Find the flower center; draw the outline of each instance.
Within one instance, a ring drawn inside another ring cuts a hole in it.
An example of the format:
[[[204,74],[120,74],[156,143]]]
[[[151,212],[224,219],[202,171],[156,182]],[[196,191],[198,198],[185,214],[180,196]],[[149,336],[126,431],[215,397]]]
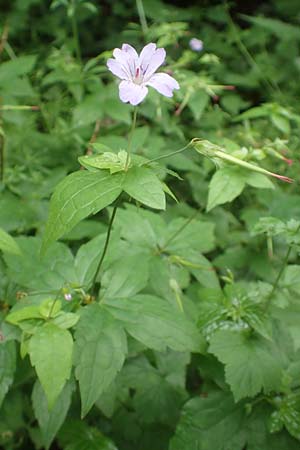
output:
[[[141,67],[137,67],[136,70],[134,80],[133,80],[135,84],[141,85],[143,82],[143,74],[142,69]]]

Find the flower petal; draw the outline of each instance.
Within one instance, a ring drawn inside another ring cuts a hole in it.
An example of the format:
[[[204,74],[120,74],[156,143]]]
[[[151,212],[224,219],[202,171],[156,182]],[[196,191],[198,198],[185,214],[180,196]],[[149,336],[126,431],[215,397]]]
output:
[[[141,53],[138,61],[141,68],[144,76],[144,80],[147,81],[151,76],[163,63],[165,59],[166,55],[166,51],[162,48],[156,49],[156,44],[150,43],[144,47]]]
[[[124,66],[124,68],[128,74],[129,78],[133,79],[135,77],[136,69],[137,65],[138,67],[138,55],[134,48],[128,44],[122,44],[122,49],[116,48],[114,49],[113,54],[113,55],[120,64]]]
[[[146,96],[148,92],[148,88],[144,85],[140,85],[136,84],[131,81],[123,80],[119,85],[119,95],[121,100],[125,103],[129,102],[130,104],[135,105],[141,103]]]
[[[147,68],[155,51],[156,51],[156,44],[152,43],[149,43],[143,48],[139,56],[139,66],[145,69]]]
[[[146,83],[147,86],[150,86],[157,90],[159,93],[167,97],[172,97],[173,95],[173,90],[175,89],[179,89],[180,87],[178,83],[174,78],[169,75],[165,73],[158,73],[153,75],[152,75],[150,79]]]
[[[126,43],[125,42],[122,46],[122,51],[124,51],[129,54],[132,58],[137,59],[138,59],[138,55],[135,49],[130,45]]]
[[[130,79],[130,74],[126,65],[123,64],[116,60],[117,59],[109,58],[107,62],[107,66],[108,68],[113,74],[121,79],[126,79],[126,80]]]

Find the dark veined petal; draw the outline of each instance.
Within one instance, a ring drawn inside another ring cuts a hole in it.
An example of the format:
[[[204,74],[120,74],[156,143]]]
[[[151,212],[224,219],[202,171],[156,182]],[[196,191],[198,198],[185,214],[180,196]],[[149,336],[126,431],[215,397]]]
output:
[[[131,81],[125,81],[125,80],[120,83],[119,88],[119,95],[121,100],[125,103],[129,102],[129,103],[133,105],[137,105],[143,101],[143,100],[146,96],[148,92],[148,88],[144,85],[140,85],[136,84]]]
[[[173,95],[173,90],[175,89],[179,89],[180,87],[178,83],[174,78],[169,75],[165,73],[158,73],[153,75],[152,75],[150,79],[146,83],[147,86],[150,86],[157,90],[159,93],[167,97],[172,97]]]

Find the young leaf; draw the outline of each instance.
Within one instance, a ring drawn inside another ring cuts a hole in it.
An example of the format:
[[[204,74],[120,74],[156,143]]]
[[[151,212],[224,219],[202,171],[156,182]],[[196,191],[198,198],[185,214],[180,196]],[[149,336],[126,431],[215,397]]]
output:
[[[73,387],[70,382],[66,383],[55,403],[51,411],[49,411],[46,397],[40,382],[37,380],[34,386],[32,396],[33,407],[35,416],[39,424],[41,431],[43,444],[47,450],[48,450],[52,442],[65,419],[70,406]]]
[[[42,247],[42,252],[45,252],[51,243],[72,229],[77,223],[91,214],[94,214],[111,204],[119,195],[122,189],[121,184],[122,176],[119,174],[111,175],[104,171],[96,171],[98,172],[81,171],[75,172],[64,179],[57,187],[51,199],[49,216]]]
[[[160,180],[156,176],[151,169],[143,167],[133,167],[127,171],[124,181],[123,186],[124,191],[128,193],[132,197],[136,200],[152,208],[157,209],[165,209],[165,195],[163,186]]]
[[[11,341],[0,344],[0,407],[7,392],[13,381],[15,371],[16,367],[16,350],[14,341]]]
[[[76,328],[75,337],[75,375],[79,382],[82,404],[82,416],[86,415],[103,391],[107,388],[123,365],[127,351],[127,343],[124,331],[118,322],[104,309],[97,304],[93,304],[84,308],[80,319]]]
[[[262,337],[254,335],[250,337],[235,331],[224,330],[218,331],[212,336],[209,349],[221,362],[225,364],[225,372],[226,380],[230,386],[236,401],[249,396],[254,396],[262,390],[269,392],[280,388],[282,372],[282,368],[277,357],[277,353],[276,346]]]
[[[31,339],[29,345],[29,351],[31,363],[35,368],[39,379],[47,397],[49,408],[52,408],[55,403],[65,384],[66,380],[70,377],[72,362],[73,340],[69,331],[62,329],[51,323],[47,323],[38,329]]]
[[[14,239],[7,233],[2,229],[0,227],[0,249],[4,252],[20,255],[21,251],[18,245]]]
[[[118,319],[124,322],[124,325],[129,334],[150,348],[160,351],[165,351],[168,347],[177,351],[192,351],[199,352],[203,351],[204,343],[194,323],[183,313],[168,303],[168,301],[155,296],[145,295],[138,295],[134,297],[118,299],[112,299],[106,302],[107,307],[111,313]]]

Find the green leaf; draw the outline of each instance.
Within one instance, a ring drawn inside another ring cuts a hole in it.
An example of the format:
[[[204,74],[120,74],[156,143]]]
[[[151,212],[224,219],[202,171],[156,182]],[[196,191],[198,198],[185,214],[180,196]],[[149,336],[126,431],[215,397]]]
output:
[[[268,17],[260,17],[250,16],[245,14],[241,14],[242,18],[260,27],[261,27],[274,34],[281,40],[294,40],[292,39],[300,40],[300,32],[299,28],[295,25],[276,19]]]
[[[0,70],[0,83],[5,83],[3,82],[9,81],[13,78],[24,75],[28,73],[32,70],[36,60],[36,56],[30,55],[22,56],[15,59],[1,63]]]
[[[177,351],[192,351],[199,352],[203,351],[204,343],[195,325],[183,312],[179,311],[176,307],[169,304],[167,300],[164,300],[158,297],[147,295],[138,295],[134,297],[118,299],[111,299],[106,302],[107,307],[111,313],[118,319],[122,321],[128,333],[145,345],[159,351],[165,351],[168,347]]]
[[[287,288],[294,292],[298,294],[300,293],[300,265],[288,265],[285,269],[283,275],[283,276],[279,283],[282,288]]]
[[[235,168],[226,167],[217,171],[213,176],[210,182],[209,187],[208,202],[207,207],[207,211],[209,211],[215,207],[215,206],[223,204],[231,201],[241,194],[245,186],[245,179],[244,175],[241,175],[240,170]]]
[[[274,113],[274,114],[271,115],[271,120],[275,127],[285,134],[288,135],[290,134],[290,124],[288,119],[279,114]]]
[[[101,155],[83,156],[79,157],[79,161],[82,166],[89,168],[108,169],[111,174],[119,172],[124,170],[126,165],[127,155],[127,151],[122,150],[117,153],[109,152],[105,152]]]
[[[190,249],[199,252],[208,252],[214,249],[215,243],[214,230],[215,226],[213,223],[201,221],[196,219],[188,223],[188,219],[179,217],[170,222],[164,232],[164,240],[166,244],[162,243],[163,248],[166,248],[171,254],[180,254],[184,253],[188,260],[188,254]]]
[[[31,339],[29,345],[29,351],[31,363],[35,368],[39,379],[47,397],[49,408],[52,408],[55,403],[65,384],[66,380],[70,377],[72,362],[73,340],[69,331],[62,329],[51,323],[47,323],[38,329]]]
[[[103,435],[98,429],[93,427],[89,427],[85,422],[81,421],[70,420],[65,423],[59,435],[59,439],[61,446],[64,450],[118,450],[114,443],[108,438]]]
[[[97,304],[93,304],[84,308],[80,319],[77,325],[75,335],[75,375],[79,382],[82,404],[82,416],[86,415],[101,394],[109,385],[113,380],[123,365],[127,351],[127,343],[124,331],[118,322],[105,310]]]
[[[4,252],[20,255],[21,251],[18,245],[14,239],[7,233],[2,229],[0,227],[0,249]]]
[[[8,314],[5,319],[8,322],[12,324],[17,325],[22,321],[36,318],[41,319],[42,317],[40,311],[39,306],[34,305],[30,305],[22,308],[17,309]]]
[[[0,343],[0,407],[2,404],[3,400],[9,389],[13,381],[16,367],[16,352],[15,343],[12,341]]]
[[[274,189],[274,185],[270,179],[266,176],[262,174],[248,171],[247,174],[245,181],[249,185],[256,188],[269,189]]]
[[[32,396],[33,407],[35,416],[39,424],[41,431],[43,444],[47,450],[48,450],[52,442],[65,419],[70,406],[73,387],[70,382],[66,383],[55,403],[51,411],[49,411],[46,397],[40,382],[37,380],[34,385]]]
[[[155,209],[165,209],[166,203],[165,199],[165,195],[162,183],[160,181],[151,169],[143,167],[134,167],[129,169],[124,180],[123,187],[124,191],[128,193],[131,197],[145,205]]]
[[[234,403],[232,396],[228,393],[220,392],[209,392],[206,396],[190,399],[184,406],[179,423],[177,426],[175,435],[172,439],[170,445],[170,450],[241,450],[244,448],[245,440],[241,434],[241,430],[244,418],[244,411],[241,405]]]
[[[225,374],[226,380],[230,386],[236,401],[249,396],[254,396],[262,390],[266,393],[275,390],[279,389],[281,384],[282,368],[278,360],[276,346],[269,341],[260,336],[247,336],[241,333],[234,331],[225,330],[218,331],[212,336],[209,349],[221,362],[225,364]]]
[[[105,298],[114,297],[130,297],[136,294],[144,288],[146,287],[149,275],[149,254],[142,252],[138,252],[133,254],[125,254],[122,258],[117,260],[109,266],[108,270],[104,272],[101,281],[102,288],[105,289],[104,294]],[[132,268],[135,267],[134,276],[132,278]]]
[[[77,223],[91,214],[94,214],[111,204],[119,195],[122,191],[121,184],[122,177],[118,174],[110,175],[105,171],[90,172],[86,171],[78,171],[65,178],[57,187],[51,199],[49,216],[42,247],[44,253],[51,243],[71,230]]]
[[[176,387],[169,382],[161,371],[151,365],[145,357],[142,356],[127,363],[118,378],[118,383],[132,389],[134,393],[132,401],[134,409],[138,415],[140,421],[145,424],[155,423],[159,422],[171,426],[175,425],[179,417],[180,408],[186,396],[184,389]]]
[[[54,243],[49,249],[46,255],[41,259],[40,255],[41,239],[36,237],[23,237],[17,238],[17,242],[22,251],[21,255],[4,254],[4,258],[8,268],[8,273],[11,279],[12,279],[21,286],[33,290],[49,290],[51,291],[60,290],[65,283],[79,283],[74,268],[74,258],[69,248],[64,243]]]

